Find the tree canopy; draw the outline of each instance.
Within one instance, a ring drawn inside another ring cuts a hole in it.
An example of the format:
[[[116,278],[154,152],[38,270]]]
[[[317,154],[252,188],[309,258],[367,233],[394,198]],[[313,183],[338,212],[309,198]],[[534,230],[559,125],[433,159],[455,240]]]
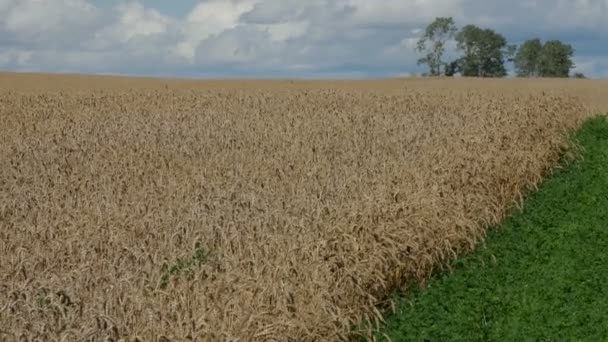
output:
[[[502,77],[506,75],[505,61],[512,53],[513,48],[510,48],[505,37],[491,29],[483,29],[473,25],[467,25],[460,30],[456,36],[457,47],[465,54],[460,59],[460,71],[463,76],[490,77]]]
[[[575,50],[569,45],[557,40],[546,41],[543,46],[539,60],[539,66],[541,77],[568,77],[570,71],[574,66],[572,59]]]
[[[543,44],[540,39],[535,38],[526,41],[520,48],[515,58],[515,66],[517,75],[521,77],[568,77],[570,71],[574,66],[572,59],[575,50],[569,45],[557,40],[548,41]]]
[[[517,76],[522,77],[535,77],[540,76],[540,58],[543,46],[541,40],[537,38],[526,40],[522,45],[521,45],[515,57],[515,61],[514,62]]]
[[[506,62],[513,62],[517,77],[568,77],[571,70],[574,66],[573,60],[574,50],[570,45],[557,40],[551,40],[544,43],[538,38],[533,38],[524,42],[519,48],[515,45],[510,45],[503,35],[489,28],[481,28],[475,25],[467,25],[458,30],[452,17],[438,17],[428,26],[416,46],[416,51],[426,55],[418,60],[418,64],[428,64],[430,76],[441,76],[443,67],[443,75],[452,76],[459,73],[463,76],[484,77],[503,77],[507,75]],[[451,39],[456,42],[457,49],[462,55],[455,60],[448,63],[442,60],[446,45]]]
[[[444,52],[446,42],[454,37],[457,30],[453,18],[449,17],[438,17],[427,27],[424,34],[417,43],[417,52],[426,52],[426,55],[418,60],[418,64],[427,64],[429,67],[431,76],[437,76],[441,74],[441,67],[444,63],[442,60],[442,56]]]

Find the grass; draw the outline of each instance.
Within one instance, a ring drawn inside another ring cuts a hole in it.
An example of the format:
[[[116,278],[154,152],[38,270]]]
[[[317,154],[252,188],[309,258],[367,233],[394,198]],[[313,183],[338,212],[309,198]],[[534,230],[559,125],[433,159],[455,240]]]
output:
[[[438,274],[425,290],[417,289],[399,299],[396,314],[388,318],[384,333],[394,341],[543,341],[566,340],[600,341],[608,338],[608,233],[608,120],[601,117],[587,121],[576,137],[584,149],[583,158],[558,171],[544,183],[542,189],[528,198],[523,211],[516,213],[501,226],[490,232],[485,244],[474,253],[459,259],[452,268],[453,272]]]
[[[160,289],[166,289],[170,282],[171,276],[177,276],[183,274],[190,276],[194,273],[194,268],[206,262],[208,254],[202,246],[198,242],[195,247],[195,250],[192,256],[188,258],[177,258],[174,264],[170,266],[165,263],[163,266],[163,271],[160,284]]]

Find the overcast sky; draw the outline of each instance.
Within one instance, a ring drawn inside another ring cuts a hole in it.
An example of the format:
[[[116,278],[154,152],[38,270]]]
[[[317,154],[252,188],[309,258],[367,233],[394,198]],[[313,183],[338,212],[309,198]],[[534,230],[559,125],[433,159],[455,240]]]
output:
[[[505,35],[510,42],[517,44],[528,38],[559,39],[571,44],[576,50],[577,70],[595,78],[608,77],[608,0],[272,0],[38,0],[0,0],[0,70],[103,73],[190,77],[248,77],[351,78],[384,77],[419,73],[425,70],[415,64],[418,56],[413,49],[422,29],[437,16],[453,16],[459,28],[469,23],[492,28]]]

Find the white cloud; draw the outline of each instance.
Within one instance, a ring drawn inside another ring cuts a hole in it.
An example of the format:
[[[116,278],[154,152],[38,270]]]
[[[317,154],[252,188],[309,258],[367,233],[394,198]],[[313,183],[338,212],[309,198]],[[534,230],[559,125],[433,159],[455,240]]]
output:
[[[270,35],[270,38],[274,41],[283,41],[291,39],[299,38],[305,35],[310,28],[310,24],[306,21],[295,21],[297,22],[275,23],[277,24],[260,25],[260,29],[267,31]]]
[[[32,51],[25,51],[13,48],[0,52],[0,65],[7,65],[12,64],[21,67],[27,65],[31,59],[32,55]]]
[[[153,70],[155,65],[161,70],[171,65],[175,49],[173,45],[177,36],[176,30],[180,25],[175,19],[161,14],[158,10],[146,7],[137,1],[126,1],[118,4],[111,12],[105,13],[107,21],[96,29],[89,40],[83,42],[82,49],[77,49],[66,53],[66,59],[72,62],[64,64],[85,67],[89,70],[96,70],[96,66],[100,66],[104,72],[123,68],[123,72],[138,69],[143,71],[148,70]],[[52,61],[59,55],[47,54],[47,60]]]
[[[463,9],[463,0],[457,0],[408,1],[394,0],[386,0],[381,2],[366,0],[349,0],[348,5],[356,9],[353,18],[357,24],[368,25],[377,25],[379,26],[392,25],[402,26],[407,25],[419,25],[428,23],[438,16],[450,16],[457,17],[462,15]]]
[[[594,78],[608,78],[608,56],[579,56],[574,59],[575,65],[576,65],[572,72],[580,72],[589,77],[590,76]]]
[[[549,10],[546,17],[546,27],[562,29],[564,28],[579,29],[601,30],[608,33],[608,27],[606,18],[608,14],[608,0],[554,0],[549,3],[545,0],[546,6]]]
[[[28,0],[21,0],[17,2],[4,1],[4,4],[0,7],[3,11],[4,21],[4,26],[9,30],[16,33],[26,35],[34,35],[46,33],[54,33],[63,32],[69,28],[77,28],[81,26],[85,26],[95,16],[97,11],[95,7],[83,0],[44,1]]]
[[[567,40],[576,47],[577,34],[586,35],[583,50],[597,39],[599,44],[607,40],[608,22],[604,18],[608,12],[608,0],[517,0],[511,1],[453,0],[201,0],[183,17],[172,17],[163,13],[162,8],[153,8],[144,0],[122,0],[112,9],[96,6],[92,0],[0,0],[0,68],[16,69],[63,70],[94,72],[136,72],[186,75],[193,72],[221,74],[244,73],[260,75],[391,75],[418,72],[414,45],[425,25],[438,16],[453,16],[460,26],[470,23],[491,27],[517,40],[529,37],[560,37],[569,29]],[[606,73],[607,64],[585,59],[579,67],[592,74]],[[608,47],[601,52],[608,56]],[[577,50],[582,56],[587,52]]]
[[[189,62],[194,62],[197,48],[201,42],[221,33],[234,28],[239,24],[239,17],[244,13],[252,9],[254,4],[254,0],[211,0],[197,4],[185,19],[183,23],[180,31],[183,36],[183,40],[176,45],[176,54],[184,58]]]
[[[141,3],[136,2],[120,3],[116,8],[115,12],[117,16],[114,21],[97,31],[90,42],[84,42],[89,47],[98,50],[110,49],[122,45],[129,43],[137,44],[137,40],[160,35],[167,33],[172,22],[168,17],[162,15],[156,10],[144,7]]]
[[[99,13],[97,8],[85,0],[21,0],[17,1],[11,0],[2,0],[0,4],[0,34],[8,36],[11,41],[17,44],[32,46],[36,45],[65,46],[71,40],[84,38],[80,33],[88,30],[97,20]]]

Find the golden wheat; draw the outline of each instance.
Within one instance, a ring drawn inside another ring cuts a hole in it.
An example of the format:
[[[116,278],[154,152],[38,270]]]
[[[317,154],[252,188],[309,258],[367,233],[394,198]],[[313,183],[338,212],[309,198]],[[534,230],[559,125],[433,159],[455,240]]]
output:
[[[362,321],[379,323],[388,294],[397,288],[426,280],[433,268],[474,247],[483,238],[487,227],[500,221],[527,190],[535,187],[569,146],[567,134],[595,109],[605,108],[598,88],[607,89],[603,83],[587,81],[400,80],[343,82],[251,82],[152,80],[70,76],[1,74],[0,79],[0,333],[0,340],[138,340],[142,341],[227,340],[345,340]]]

